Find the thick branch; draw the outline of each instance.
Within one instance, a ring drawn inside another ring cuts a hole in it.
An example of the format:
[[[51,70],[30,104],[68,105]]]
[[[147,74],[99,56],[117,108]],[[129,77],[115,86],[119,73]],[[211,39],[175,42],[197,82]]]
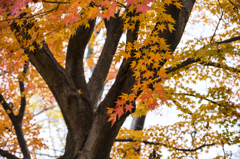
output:
[[[130,70],[130,66],[131,62],[135,58],[130,58],[127,60],[123,60],[117,76],[115,82],[104,99],[100,104],[97,109],[92,127],[87,140],[83,149],[78,159],[93,158],[99,158],[100,155],[102,159],[103,158],[109,158],[109,154],[113,143],[116,137],[119,130],[129,113],[122,115],[121,118],[116,121],[112,127],[111,124],[108,120],[109,117],[107,113],[107,108],[114,108],[116,104],[115,102],[121,93],[130,93],[132,88],[136,81],[132,70]],[[138,34],[137,34],[139,27],[139,22],[137,22],[133,31],[128,30],[127,35],[127,41],[132,42],[137,39]],[[103,149],[102,143],[106,143],[104,146],[105,150],[104,152]],[[105,141],[108,141],[107,144]],[[106,150],[107,147],[107,152]]]
[[[87,45],[90,39],[94,29],[95,24],[95,20],[90,20],[89,23],[90,27],[86,29],[84,25],[81,26],[77,29],[75,34],[70,37],[67,50],[66,65],[66,70],[67,72],[71,77],[75,85],[78,90],[81,89],[82,95],[85,99],[89,101],[89,94],[88,94],[86,82],[84,74],[83,61],[84,53]]]
[[[174,26],[175,31],[172,31],[172,33],[168,30],[163,31],[165,32],[159,31],[158,36],[165,39],[167,44],[170,45],[170,49],[173,53],[181,39],[184,31],[194,4],[195,2],[195,0],[182,0],[182,5],[183,5],[182,9],[178,9],[176,6],[172,5],[167,6],[166,9],[166,13],[170,15],[176,22]],[[154,31],[162,23],[158,22],[157,22]]]
[[[73,144],[72,142],[72,147],[70,155],[76,155],[83,145],[85,141],[92,124],[93,118],[93,113],[89,104],[87,100],[82,96],[80,96],[76,87],[71,78],[60,64],[58,63],[49,49],[47,43],[46,45],[45,41],[40,49],[39,46],[36,42],[33,42],[32,46],[36,47],[34,51],[30,51],[29,48],[24,48],[24,52],[28,55],[30,61],[45,81],[55,97],[60,107],[66,124],[68,129],[72,133],[72,137],[75,139]],[[15,21],[11,25],[11,29],[16,31],[16,37],[20,43],[22,42],[19,36],[24,40],[28,40],[32,38],[26,35],[26,34],[20,26],[19,27]],[[31,25],[30,24],[23,26],[27,29],[31,29]]]
[[[192,149],[183,149],[175,147],[168,147],[170,146],[163,143],[158,143],[146,141],[140,141],[145,144],[156,145],[161,145],[167,147],[172,148],[176,150],[185,152],[188,151],[196,151],[202,148],[215,145],[215,143],[209,144],[204,144],[196,148]],[[137,140],[129,139],[115,139],[115,142],[138,142]]]
[[[24,137],[24,135],[22,127],[22,123],[18,122],[16,123],[14,123],[14,127],[17,137],[18,142],[19,144],[24,157],[24,159],[31,159],[30,153],[28,147],[26,143],[26,141]]]
[[[0,149],[0,156],[5,157],[8,159],[21,159],[17,157],[4,150]]]
[[[118,14],[115,14],[115,18],[111,17],[109,21],[105,21],[105,25],[107,29],[107,37],[101,54],[99,58],[98,62],[95,67],[91,78],[90,79],[88,85],[88,90],[90,93],[91,101],[93,105],[93,109],[96,109],[99,97],[104,86],[104,82],[106,78],[110,68],[113,57],[117,49],[118,44],[121,36],[123,32],[123,21],[121,16],[120,18]]]

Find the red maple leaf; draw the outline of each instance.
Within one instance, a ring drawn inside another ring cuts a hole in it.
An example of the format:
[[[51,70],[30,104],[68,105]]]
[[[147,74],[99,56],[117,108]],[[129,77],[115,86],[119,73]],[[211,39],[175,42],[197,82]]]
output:
[[[131,102],[129,105],[128,103],[125,107],[127,113],[128,110],[131,114],[133,108],[134,108]]]
[[[148,103],[147,105],[148,109],[150,109],[154,110],[156,107],[156,106],[160,105],[157,103],[157,99],[154,99],[152,103]]]
[[[111,121],[111,126],[113,126],[113,125],[116,121],[116,114],[114,113],[115,114],[110,114],[110,119],[109,117],[108,121]]]
[[[132,4],[136,4],[136,0],[126,0],[127,4],[127,6],[131,5]]]
[[[146,15],[147,10],[151,10],[152,8],[147,5],[147,3],[143,3],[141,4],[137,4],[135,5],[136,11],[136,13],[141,12]]]
[[[124,113],[123,108],[124,107],[117,107],[115,111],[116,111],[116,115],[117,113],[119,120],[120,118],[123,114]]]

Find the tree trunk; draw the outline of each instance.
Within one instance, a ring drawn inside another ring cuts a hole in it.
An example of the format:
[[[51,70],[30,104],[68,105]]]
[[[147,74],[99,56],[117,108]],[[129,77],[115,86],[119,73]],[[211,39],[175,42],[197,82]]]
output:
[[[119,130],[129,113],[124,114],[121,118],[116,121],[112,127],[108,119],[107,108],[114,108],[117,100],[122,93],[132,93],[133,86],[136,82],[133,71],[130,68],[134,57],[123,60],[117,76],[115,82],[102,102],[97,107],[97,103],[111,64],[114,55],[121,36],[123,32],[123,23],[122,18],[117,13],[115,18],[111,17],[109,21],[105,20],[105,25],[107,29],[107,36],[102,53],[99,58],[98,62],[88,83],[85,80],[83,66],[83,59],[84,51],[93,32],[95,24],[95,20],[89,21],[90,27],[81,26],[76,30],[76,34],[72,35],[69,41],[67,52],[66,65],[66,70],[58,63],[49,49],[47,44],[43,42],[43,45],[40,49],[38,44],[34,41],[33,46],[37,49],[30,51],[28,47],[23,49],[28,56],[30,61],[45,81],[55,97],[58,103],[64,118],[68,131],[65,154],[60,158],[69,159],[109,159],[111,148]],[[171,32],[167,31],[159,32],[158,36],[165,38],[173,52],[176,48],[182,36],[186,24],[190,15],[195,0],[183,0],[183,7],[181,10],[171,5],[166,7],[167,13],[171,15],[176,20],[175,31]],[[21,39],[30,39],[21,27],[14,21],[10,27],[16,31],[16,37],[20,43]],[[139,22],[136,22],[135,30],[127,30],[127,41],[132,43],[137,40],[138,34]],[[142,129],[145,116],[136,120],[135,130]],[[79,89],[84,93],[78,94]],[[31,27],[26,23],[26,28]],[[132,55],[134,54],[134,50],[132,50]],[[155,25],[158,27],[159,23]]]

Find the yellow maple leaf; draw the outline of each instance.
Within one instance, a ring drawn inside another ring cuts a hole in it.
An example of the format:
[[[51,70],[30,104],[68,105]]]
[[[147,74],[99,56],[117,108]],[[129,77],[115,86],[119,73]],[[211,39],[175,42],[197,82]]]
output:
[[[9,115],[11,112],[11,110],[7,109],[6,113],[7,112]]]
[[[78,92],[81,96],[82,92],[79,88]]]
[[[29,51],[34,51],[35,47],[33,45],[29,47]]]
[[[172,33],[172,30],[175,30],[173,25],[172,24],[168,24],[168,28],[171,33]]]

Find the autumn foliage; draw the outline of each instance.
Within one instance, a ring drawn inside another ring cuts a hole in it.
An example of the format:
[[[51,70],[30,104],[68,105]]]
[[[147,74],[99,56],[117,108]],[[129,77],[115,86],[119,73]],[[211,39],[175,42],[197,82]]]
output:
[[[20,157],[27,159],[36,158],[36,153],[48,148],[47,144],[39,135],[41,127],[35,120],[36,111],[41,112],[47,111],[57,102],[67,127],[68,134],[66,138],[65,153],[58,158],[74,159],[93,158],[157,158],[165,157],[163,152],[166,148],[170,158],[192,157],[197,158],[203,153],[208,153],[212,147],[221,147],[222,153],[213,157],[218,158],[233,158],[232,152],[225,149],[226,145],[236,149],[240,142],[239,131],[240,108],[239,101],[240,97],[239,76],[240,69],[239,36],[240,2],[236,0],[131,0],[0,0],[0,122],[0,156],[16,159]],[[127,116],[131,115],[137,117],[145,115],[150,111],[157,110],[160,115],[163,107],[174,109],[178,112],[178,121],[171,125],[160,125],[149,127],[141,131],[136,131],[124,128],[120,129]],[[185,29],[187,23],[194,28],[194,32],[207,25],[211,33],[200,37],[188,38],[191,31]],[[37,96],[42,104],[37,104],[32,101]],[[204,82],[208,84],[203,91],[199,89]],[[91,51],[90,57],[85,58],[86,51]],[[104,88],[108,90],[106,96],[102,94]],[[181,40],[185,33],[186,37]]]

